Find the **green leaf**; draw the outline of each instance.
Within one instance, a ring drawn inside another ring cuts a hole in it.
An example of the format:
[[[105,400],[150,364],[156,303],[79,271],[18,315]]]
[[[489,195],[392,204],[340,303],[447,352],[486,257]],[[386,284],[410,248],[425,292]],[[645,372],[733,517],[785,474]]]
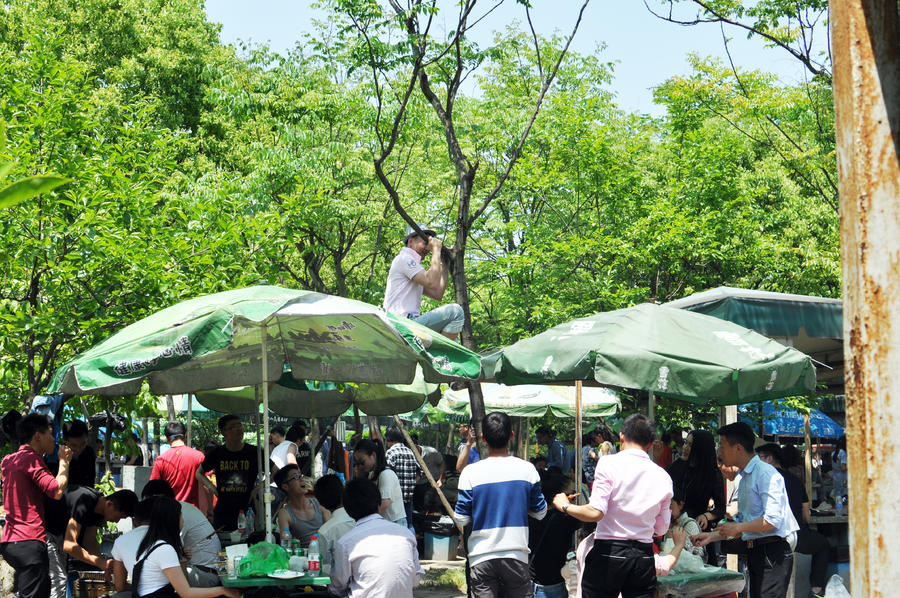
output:
[[[19,180],[0,190],[0,209],[9,208],[22,202],[47,192],[67,183],[71,180],[66,178],[53,175],[38,175]]]

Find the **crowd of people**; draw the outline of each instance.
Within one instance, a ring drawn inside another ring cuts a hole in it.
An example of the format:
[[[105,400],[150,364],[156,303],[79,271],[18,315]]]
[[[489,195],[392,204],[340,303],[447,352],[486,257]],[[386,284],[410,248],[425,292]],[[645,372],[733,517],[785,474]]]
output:
[[[585,505],[575,499],[574,454],[544,425],[535,432],[544,453],[529,461],[510,455],[514,434],[509,416],[495,411],[481,421],[481,437],[488,450],[480,453],[473,425],[460,426],[461,441],[454,454],[444,455],[429,447],[408,447],[402,431],[392,426],[374,438],[353,437],[348,446],[328,432],[313,450],[303,421],[272,429],[269,437],[273,528],[307,546],[316,535],[333,595],[410,597],[420,575],[419,542],[425,524],[441,519],[445,499],[466,531],[460,547],[467,558],[467,580],[472,596],[529,596],[553,598],[570,595],[563,573],[570,551],[576,550],[578,596],[653,597],[657,578],[673,569],[684,552],[717,566],[726,552],[743,554],[749,570],[750,597],[785,597],[795,551],[812,555],[810,596],[822,596],[829,541],[808,526],[811,508],[804,485],[786,465],[797,458],[775,443],[762,443],[747,424],[735,422],[716,431],[691,430],[680,446],[656,437],[652,424],[641,414],[625,419],[617,438],[603,425],[585,434],[580,476],[590,489]],[[244,426],[236,415],[224,415],[218,422],[223,443],[203,452],[186,445],[184,424],[170,421],[164,431],[169,448],[154,460],[150,478],[139,496],[127,489],[103,495],[94,488],[96,472],[85,423],[76,420],[65,427],[58,447],[48,417],[34,412],[18,421],[19,449],[0,464],[6,521],[0,540],[0,554],[16,571],[19,597],[71,597],[73,582],[81,569],[103,570],[123,596],[144,598],[238,596],[233,589],[223,588],[215,567],[221,546],[218,532],[236,530],[262,490],[259,448],[244,441]],[[98,529],[131,516],[134,528],[118,537],[107,555],[98,544]],[[831,456],[836,471],[845,471],[846,456],[838,446]],[[419,458],[438,488],[425,477]],[[726,480],[736,489],[726,496]]]

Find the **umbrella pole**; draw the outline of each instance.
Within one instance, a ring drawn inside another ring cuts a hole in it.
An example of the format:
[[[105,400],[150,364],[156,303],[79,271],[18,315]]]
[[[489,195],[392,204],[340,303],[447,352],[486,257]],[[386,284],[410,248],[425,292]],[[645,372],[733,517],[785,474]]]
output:
[[[273,497],[270,488],[270,483],[269,448],[267,440],[264,445],[264,497],[266,541],[272,543],[274,539],[272,532],[272,521],[271,504]],[[268,378],[267,357],[267,327],[264,322],[261,327],[262,378],[263,418],[263,424],[266,440],[268,439],[269,429],[268,404],[268,386],[267,382]]]
[[[439,498],[447,513],[453,521],[459,532],[462,538],[464,535],[463,526],[458,522],[452,509],[442,491],[428,469],[419,452],[405,428],[399,416],[395,414],[393,417],[395,422],[403,435],[407,445],[410,448],[420,467],[430,484],[435,490]]]
[[[187,429],[186,433],[187,435],[186,442],[187,446],[192,447],[192,401],[193,395],[189,393],[187,396]]]
[[[264,468],[262,460],[262,454],[259,449],[261,446],[260,429],[261,425],[259,413],[260,397],[259,385],[254,385],[254,407],[253,422],[255,427],[256,433],[258,472],[262,472]],[[257,493],[256,507],[255,512],[261,516],[265,508],[263,502],[265,497]]]
[[[582,448],[582,422],[581,418],[582,410],[582,381],[578,379],[575,383],[575,473],[575,487],[579,503],[582,495],[582,456],[581,452]]]

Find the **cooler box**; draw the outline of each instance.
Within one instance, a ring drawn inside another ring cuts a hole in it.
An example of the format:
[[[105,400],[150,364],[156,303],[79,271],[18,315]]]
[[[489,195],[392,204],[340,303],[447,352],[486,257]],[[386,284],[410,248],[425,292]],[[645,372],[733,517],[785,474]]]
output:
[[[424,532],[424,560],[452,561],[456,559],[459,536],[455,534],[448,536],[439,535],[429,532]]]

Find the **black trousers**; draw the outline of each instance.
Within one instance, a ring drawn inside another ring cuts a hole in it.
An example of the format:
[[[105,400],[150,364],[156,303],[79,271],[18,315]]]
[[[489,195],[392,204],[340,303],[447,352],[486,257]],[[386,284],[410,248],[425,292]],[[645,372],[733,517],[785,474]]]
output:
[[[0,544],[0,554],[4,559],[15,571],[16,583],[20,598],[48,598],[50,593],[49,563],[46,543],[36,540],[17,541]]]
[[[596,540],[594,546],[585,558],[581,589],[583,598],[617,598],[620,592],[623,598],[652,598],[656,587],[656,574],[652,548],[652,544],[634,541],[616,540]]]
[[[797,544],[794,552],[811,555],[812,557],[809,581],[811,587],[815,587],[824,588],[829,558],[830,546],[828,539],[823,535],[816,531],[809,528],[805,528],[797,531]]]
[[[793,553],[788,542],[780,538],[779,540],[747,548],[750,590],[750,598],[785,598],[793,567]]]

